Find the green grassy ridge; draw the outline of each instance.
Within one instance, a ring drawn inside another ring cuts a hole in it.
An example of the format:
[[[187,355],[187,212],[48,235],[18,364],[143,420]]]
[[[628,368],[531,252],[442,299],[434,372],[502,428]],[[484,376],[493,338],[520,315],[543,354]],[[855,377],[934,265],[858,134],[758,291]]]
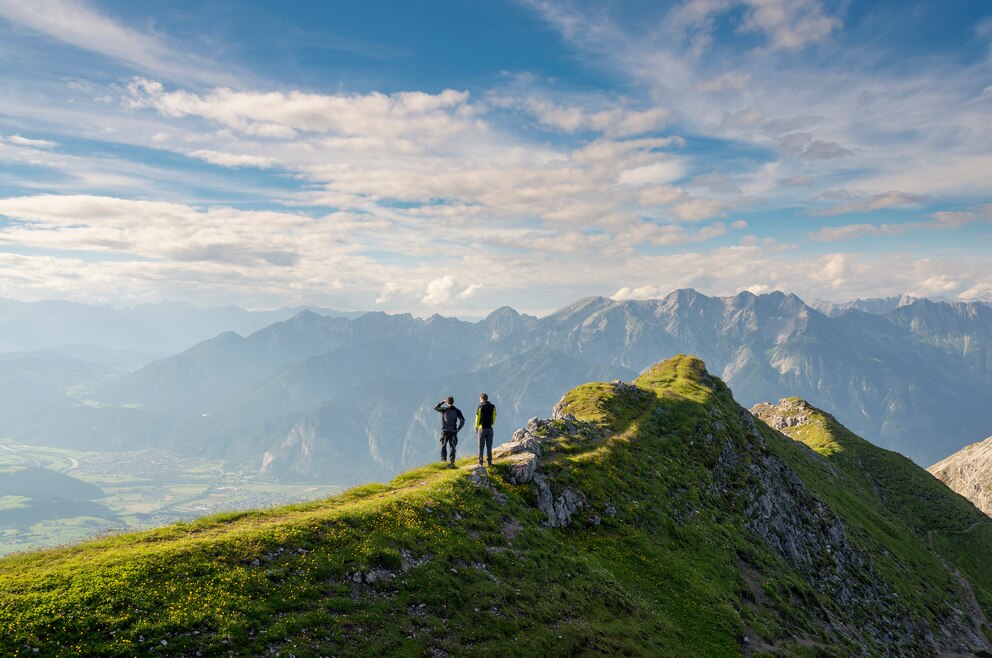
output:
[[[629,387],[600,384],[581,385],[563,397],[563,410],[598,428],[546,444],[543,470],[558,492],[567,487],[581,491],[587,502],[572,526],[559,530],[544,527],[531,486],[511,486],[501,465],[491,469],[486,487],[472,482],[471,471],[432,465],[409,472],[388,483],[361,487],[325,501],[261,511],[229,514],[0,560],[0,655],[228,655],[259,655],[273,649],[296,655],[424,656],[443,651],[450,655],[503,656],[511,646],[515,655],[581,655],[710,656],[741,655],[746,636],[755,650],[790,655],[860,655],[859,640],[825,630],[807,609],[836,607],[747,531],[739,497],[714,491],[712,469],[728,442],[750,457],[768,449],[794,468],[808,488],[845,519],[856,544],[875,555],[879,573],[898,591],[906,614],[931,619],[940,616],[961,590],[906,520],[877,512],[837,480],[837,469],[788,438],[759,424],[766,446],[756,446],[727,387],[695,358],[677,357],[655,366]],[[958,546],[963,573],[984,554]],[[744,491],[750,485],[745,463],[734,488]],[[919,579],[904,571],[921,569]]]
[[[874,551],[882,550],[895,555],[912,573],[914,578],[902,577],[898,566],[887,576],[904,591],[915,590],[914,577],[924,572],[932,582],[955,590],[959,587],[953,572],[958,570],[966,577],[980,605],[988,612],[992,611],[992,572],[987,568],[992,560],[992,525],[987,517],[971,503],[903,455],[880,448],[850,432],[831,415],[797,398],[787,398],[782,404],[807,417],[802,423],[784,429],[783,433],[820,454],[835,469],[827,475],[806,459],[792,459],[790,465],[802,474],[807,483],[817,483],[824,499],[844,517],[862,519],[863,541]],[[939,594],[926,597],[927,605],[940,607]]]
[[[921,535],[930,530],[958,531],[988,519],[965,498],[956,494],[928,472],[903,455],[878,447],[853,433],[841,424],[831,415],[797,398],[789,398],[784,402],[802,405],[810,417],[805,422],[782,430],[786,435],[805,444],[856,479],[896,515],[913,524],[915,530]]]

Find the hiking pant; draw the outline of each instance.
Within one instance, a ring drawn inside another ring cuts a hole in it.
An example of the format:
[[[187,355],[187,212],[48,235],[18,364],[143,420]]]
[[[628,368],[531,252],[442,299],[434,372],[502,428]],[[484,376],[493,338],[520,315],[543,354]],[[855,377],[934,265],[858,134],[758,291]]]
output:
[[[482,461],[484,448],[488,463],[492,464],[492,447],[494,434],[494,430],[491,428],[480,428],[478,431],[478,445],[479,449],[478,458],[481,465]]]
[[[440,455],[441,461],[445,461],[448,457],[448,448],[450,444],[450,462],[454,464],[457,441],[457,431],[442,431],[440,439],[441,445]]]

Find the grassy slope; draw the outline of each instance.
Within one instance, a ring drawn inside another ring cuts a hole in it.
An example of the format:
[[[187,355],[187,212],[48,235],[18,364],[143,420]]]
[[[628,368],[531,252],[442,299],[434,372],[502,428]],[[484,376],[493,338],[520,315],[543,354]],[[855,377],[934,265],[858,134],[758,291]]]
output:
[[[738,408],[721,382],[708,376],[696,359],[676,358],[657,365],[626,393],[604,383],[578,387],[565,396],[566,410],[600,427],[605,439],[587,426],[546,455],[543,469],[557,484],[581,489],[589,503],[570,529],[545,529],[530,486],[510,486],[500,465],[490,471],[490,488],[472,483],[468,469],[420,468],[383,485],[369,485],[319,503],[222,516],[0,560],[0,655],[27,655],[34,646],[44,655],[259,654],[274,648],[297,655],[420,656],[442,651],[457,655],[502,656],[511,641],[515,655],[740,655],[745,633],[786,654],[843,655],[860,649],[853,640],[824,634],[798,603],[825,600],[744,529],[743,510],[709,490],[721,441],[748,443]],[[957,585],[926,547],[916,522],[903,519],[903,510],[879,511],[827,465],[801,446],[764,427],[769,449],[783,457],[830,506],[845,516],[857,544],[879,552],[879,571],[893,581],[906,609],[929,616],[940,614]]]
[[[903,455],[877,447],[849,431],[830,415],[795,398],[782,402],[809,418],[800,424],[783,430],[790,438],[807,445],[838,469],[833,478],[820,479],[820,488],[834,493],[824,498],[839,506],[838,511],[845,515],[861,517],[867,544],[891,550],[913,568],[910,579],[900,577],[898,571],[889,575],[898,583],[909,580],[909,588],[922,569],[935,582],[939,582],[939,573],[948,571],[933,563],[933,551],[927,549],[932,545],[938,554],[967,578],[984,610],[992,612],[992,570],[987,569],[992,557],[992,523],[977,508]],[[792,464],[807,482],[818,480],[807,460],[798,459]]]

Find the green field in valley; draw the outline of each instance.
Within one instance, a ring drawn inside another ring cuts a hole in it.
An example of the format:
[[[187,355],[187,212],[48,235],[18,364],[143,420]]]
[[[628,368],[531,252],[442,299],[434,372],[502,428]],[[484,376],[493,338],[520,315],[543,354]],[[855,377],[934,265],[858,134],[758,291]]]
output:
[[[180,457],[159,451],[109,452],[82,452],[50,447],[0,443],[0,473],[27,468],[42,468],[97,487],[105,495],[86,500],[68,500],[56,490],[49,496],[8,495],[0,486],[0,555],[23,550],[66,544],[98,534],[153,527],[223,511],[264,508],[276,505],[325,498],[341,491],[342,487],[333,484],[291,483],[270,482],[239,471],[225,471],[222,462]]]

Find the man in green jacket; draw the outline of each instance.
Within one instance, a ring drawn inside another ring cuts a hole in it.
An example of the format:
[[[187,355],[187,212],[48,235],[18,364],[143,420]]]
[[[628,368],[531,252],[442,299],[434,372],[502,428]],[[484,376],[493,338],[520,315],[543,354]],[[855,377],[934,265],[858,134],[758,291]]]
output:
[[[475,424],[479,442],[479,453],[478,458],[479,466],[483,466],[483,452],[485,449],[488,465],[492,467],[492,446],[494,433],[493,429],[496,418],[496,407],[489,401],[486,393],[480,394],[480,403],[477,409]]]

